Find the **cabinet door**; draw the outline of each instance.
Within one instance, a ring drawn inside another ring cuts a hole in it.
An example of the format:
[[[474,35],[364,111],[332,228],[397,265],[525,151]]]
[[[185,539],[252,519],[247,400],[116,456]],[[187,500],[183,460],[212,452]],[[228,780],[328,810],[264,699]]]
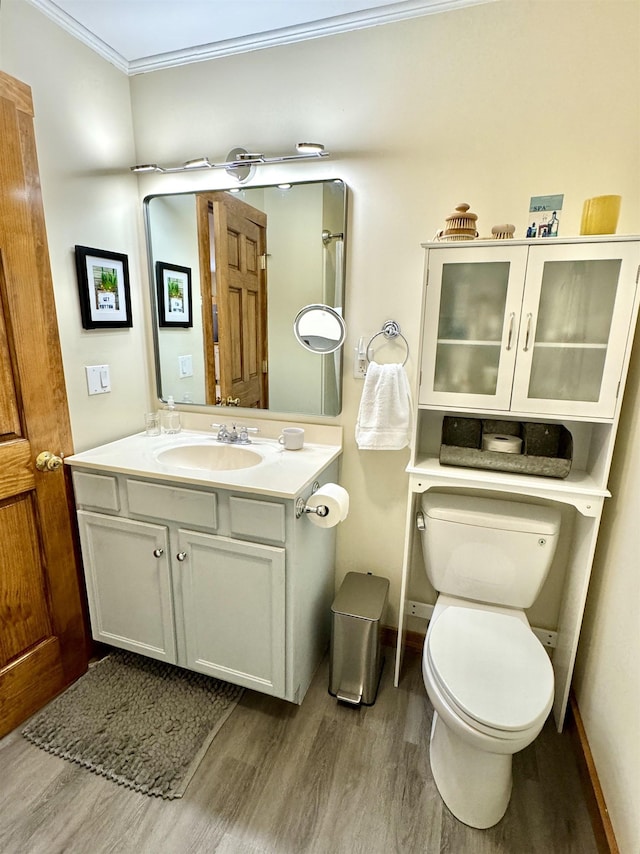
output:
[[[524,412],[613,418],[615,411],[617,394],[629,333],[629,323],[634,303],[639,256],[638,244],[630,242],[605,243],[530,246],[513,390],[512,409]]]
[[[93,637],[97,640],[137,653],[171,663],[176,663],[176,652],[173,607],[168,560],[169,555],[167,527],[83,511],[78,511],[78,518]]]
[[[285,692],[285,549],[238,541],[233,539],[183,530],[179,530],[178,559],[174,573],[176,600],[182,602],[183,622],[179,629],[184,633],[187,660],[186,667],[275,696],[283,696]]]
[[[423,339],[422,368],[419,403],[479,409],[509,409],[527,254],[527,246],[506,247],[451,248],[433,249],[429,254]]]

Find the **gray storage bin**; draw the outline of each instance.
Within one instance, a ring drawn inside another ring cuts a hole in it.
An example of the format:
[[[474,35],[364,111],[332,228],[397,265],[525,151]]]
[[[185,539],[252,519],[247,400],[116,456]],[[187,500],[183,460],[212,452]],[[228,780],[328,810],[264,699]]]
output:
[[[332,605],[331,647],[330,658],[329,692],[339,700],[354,705],[372,705],[375,701],[384,661],[381,651],[381,622],[385,614],[388,598],[389,580],[372,574],[348,572]]]

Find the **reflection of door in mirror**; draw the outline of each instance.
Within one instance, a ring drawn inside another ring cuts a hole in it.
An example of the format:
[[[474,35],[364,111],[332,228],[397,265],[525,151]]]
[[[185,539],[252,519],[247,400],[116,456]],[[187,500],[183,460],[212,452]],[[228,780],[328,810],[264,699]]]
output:
[[[267,345],[266,216],[263,212],[224,192],[201,193],[197,197],[198,239],[203,313],[206,402],[211,404],[222,402],[250,408],[268,408]],[[214,344],[214,314],[217,309],[218,341]]]

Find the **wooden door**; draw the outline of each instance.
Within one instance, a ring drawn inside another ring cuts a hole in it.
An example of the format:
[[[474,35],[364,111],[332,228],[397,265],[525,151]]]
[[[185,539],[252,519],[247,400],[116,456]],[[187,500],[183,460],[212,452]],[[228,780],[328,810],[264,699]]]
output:
[[[201,278],[203,296],[205,363],[207,367],[207,402],[215,403],[215,384],[210,381],[215,377],[223,404],[234,400],[241,407],[268,408],[267,316],[266,243],[267,216],[263,212],[223,192],[216,192],[199,195],[199,235]],[[213,304],[217,305],[219,360],[219,374],[215,371],[213,349]]]
[[[63,467],[50,471],[38,471],[34,460],[45,449],[61,456],[73,452],[59,344],[35,146],[32,102],[30,88],[0,71],[0,321],[0,736],[9,732],[86,671],[88,648],[79,584],[79,572],[74,535],[70,482]]]

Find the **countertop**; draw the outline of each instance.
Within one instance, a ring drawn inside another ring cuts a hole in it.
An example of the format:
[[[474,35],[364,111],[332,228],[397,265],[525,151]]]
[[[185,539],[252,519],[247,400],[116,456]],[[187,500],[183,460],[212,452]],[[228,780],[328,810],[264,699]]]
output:
[[[170,465],[158,460],[157,455],[166,449],[194,444],[209,444],[228,447],[216,441],[215,433],[183,429],[180,433],[172,435],[165,434],[155,437],[140,433],[67,457],[63,462],[75,468],[87,470],[106,471],[171,482],[232,489],[238,491],[284,498],[295,498],[314,482],[320,473],[342,453],[342,445],[305,442],[304,447],[296,451],[285,450],[274,438],[252,438],[250,445],[239,446],[261,454],[263,462],[248,468],[216,471]]]

